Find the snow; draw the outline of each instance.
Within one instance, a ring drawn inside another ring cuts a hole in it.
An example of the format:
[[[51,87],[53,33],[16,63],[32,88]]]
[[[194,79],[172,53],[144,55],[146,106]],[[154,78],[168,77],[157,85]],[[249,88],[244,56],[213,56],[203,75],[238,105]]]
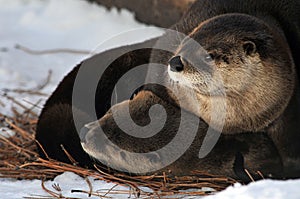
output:
[[[240,184],[236,184],[232,187],[229,187],[225,190],[213,196],[210,196],[204,198],[206,199],[231,199],[235,198],[240,199],[292,199],[299,199],[300,197],[300,192],[299,188],[300,184],[300,180],[274,181],[276,180],[263,180],[253,183],[251,183],[247,186],[241,186]]]
[[[5,52],[0,52],[0,96],[2,91],[15,88],[28,89],[35,88],[44,83],[50,69],[52,71],[51,80],[43,92],[49,94],[54,90],[60,80],[77,64],[82,60],[92,54],[83,55],[62,53],[58,54],[31,55],[15,48],[16,44],[28,47],[32,49],[39,50],[66,48],[84,50],[91,53],[100,51],[122,45],[134,43],[159,35],[163,32],[157,28],[150,29],[145,25],[139,23],[134,20],[134,16],[130,12],[123,10],[119,13],[115,8],[110,11],[95,4],[90,4],[82,0],[66,0],[62,1],[48,0],[41,1],[37,0],[16,0],[12,1],[0,0],[0,49]],[[1,98],[0,109],[2,114],[10,114],[10,102]],[[37,97],[22,95],[18,95],[22,103],[28,105],[27,101],[34,103],[38,101],[41,97]],[[133,34],[126,34],[126,39],[120,40],[120,34],[129,31]],[[9,95],[15,96],[13,92],[8,92]],[[43,101],[38,104],[41,106],[45,103]],[[4,103],[8,107],[3,107]],[[144,34],[136,34],[142,32]]]
[[[59,193],[63,196],[68,197],[78,198],[82,198],[99,199],[99,196],[94,196],[88,197],[88,194],[84,193],[71,193],[72,190],[78,190],[89,191],[89,187],[86,180],[75,174],[70,172],[66,172],[56,177],[53,181],[46,181],[44,185],[46,188],[54,192]],[[41,198],[41,196],[49,196],[42,189],[40,180],[7,180],[0,180],[0,185],[1,183],[0,189],[2,198],[6,199],[10,199],[28,197],[32,197]],[[93,183],[93,188],[99,192],[99,195],[103,195],[110,189],[115,186],[115,184],[107,183],[103,181],[95,180],[92,178],[88,178],[89,181]],[[124,195],[116,194],[111,194],[110,197],[117,198],[128,198],[128,195],[122,194]],[[120,186],[118,186],[113,189],[115,190],[122,191],[128,191],[128,188]],[[51,186],[54,185],[59,185],[62,191],[60,193]]]
[[[15,48],[16,43],[37,50],[64,48],[84,50],[92,52],[97,52],[117,46],[138,42],[161,34],[163,32],[156,28],[148,29],[148,26],[135,21],[132,13],[124,10],[120,12],[114,9],[108,11],[103,7],[80,0],[66,0],[62,1],[52,0],[0,0],[0,107],[0,113],[10,115],[12,102],[2,95],[6,94],[16,98],[22,104],[39,104],[35,111],[39,112],[47,96],[35,96],[13,92],[10,89],[28,89],[37,88],[45,82],[50,69],[52,73],[50,83],[40,91],[49,95],[64,76],[77,64],[92,54],[74,54],[62,53],[39,55],[31,55]],[[238,184],[214,195],[204,198],[211,199],[281,199],[285,198],[294,199],[300,198],[300,180],[277,181],[273,180],[263,180],[244,186]],[[42,189],[40,180],[24,180],[0,179],[0,188],[1,198],[13,199],[17,198],[50,196]],[[61,187],[63,196],[83,198],[100,198],[96,196],[89,197],[83,193],[71,193],[72,189],[89,190],[86,180],[70,172],[67,172],[58,176],[52,181],[46,181],[44,186],[53,191],[52,185],[56,183]],[[108,191],[114,184],[89,178],[94,190]],[[15,133],[0,124],[0,134],[7,137]],[[124,38],[115,36],[130,30],[134,30]],[[114,198],[128,198],[128,194],[121,195],[108,195]],[[117,186],[116,190],[129,190],[125,187]]]

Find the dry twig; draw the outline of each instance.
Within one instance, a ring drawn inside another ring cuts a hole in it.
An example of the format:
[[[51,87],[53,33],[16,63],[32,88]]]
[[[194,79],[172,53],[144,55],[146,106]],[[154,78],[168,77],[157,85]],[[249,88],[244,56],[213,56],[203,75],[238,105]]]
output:
[[[29,54],[36,55],[53,54],[62,53],[79,54],[91,54],[91,51],[85,50],[68,49],[66,48],[53,49],[45,50],[34,50],[27,47],[23,46],[19,44],[16,44],[15,47],[16,49],[20,50]]]

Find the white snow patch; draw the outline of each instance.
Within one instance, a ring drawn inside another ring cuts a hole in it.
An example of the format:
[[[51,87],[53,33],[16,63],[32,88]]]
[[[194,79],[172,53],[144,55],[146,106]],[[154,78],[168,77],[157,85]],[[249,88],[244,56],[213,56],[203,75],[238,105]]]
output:
[[[0,135],[6,138],[8,138],[15,135],[15,132],[10,129],[6,127],[1,127],[0,125]]]
[[[251,183],[246,186],[241,186],[240,184],[236,184],[232,187],[229,187],[225,190],[215,195],[206,197],[206,199],[235,199],[233,198],[240,199],[300,199],[300,180],[274,181],[276,180],[262,180],[257,182]]]
[[[108,190],[115,186],[115,184],[109,183],[91,178],[89,176],[88,180],[92,183],[93,188],[93,192],[99,191],[99,196],[88,197],[88,194],[84,193],[72,193],[72,190],[80,190],[89,192],[89,187],[86,180],[75,174],[70,172],[66,172],[56,177],[53,181],[46,181],[44,185],[48,189],[56,193],[61,193],[65,197],[85,198],[94,199],[99,199],[100,195],[104,195]],[[0,185],[1,198],[10,199],[14,199],[26,197],[36,197],[34,198],[50,197],[42,188],[40,180],[16,180],[6,179],[0,180],[1,187]],[[128,198],[128,195],[122,194],[124,195],[114,194],[109,194],[110,197],[115,198]],[[113,189],[118,190],[129,191],[129,188],[118,186]],[[52,187],[53,185],[57,185],[61,188],[62,192],[59,192]]]

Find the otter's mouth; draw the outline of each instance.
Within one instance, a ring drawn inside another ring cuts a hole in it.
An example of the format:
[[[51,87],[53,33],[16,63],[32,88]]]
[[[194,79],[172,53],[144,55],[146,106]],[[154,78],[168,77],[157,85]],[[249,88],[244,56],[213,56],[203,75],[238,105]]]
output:
[[[184,87],[187,89],[191,89],[198,93],[199,94],[205,96],[224,96],[226,92],[224,86],[215,85],[212,79],[204,81],[205,80],[202,81],[194,82],[186,78],[185,78],[183,73],[173,72],[170,70],[168,70],[169,79],[171,84],[172,85],[181,86],[179,87]],[[197,79],[204,79],[204,78],[208,79],[204,74],[202,78],[194,78]]]
[[[178,82],[182,83],[186,80],[182,77],[183,75],[183,74],[171,71],[170,68],[170,66],[168,66],[168,73],[169,79],[173,82],[180,83]]]
[[[168,74],[170,83],[173,84],[180,84],[182,86],[187,87],[193,89],[195,89],[195,87],[192,82],[185,78],[183,73],[172,72],[171,70],[168,70]]]

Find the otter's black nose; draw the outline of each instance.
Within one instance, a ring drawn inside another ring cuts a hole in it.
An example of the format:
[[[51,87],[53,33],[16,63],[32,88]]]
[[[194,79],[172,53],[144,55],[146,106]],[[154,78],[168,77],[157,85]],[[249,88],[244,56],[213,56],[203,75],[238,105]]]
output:
[[[174,72],[179,72],[183,71],[184,67],[184,64],[183,64],[180,56],[176,56],[174,57],[169,60],[170,70]]]

